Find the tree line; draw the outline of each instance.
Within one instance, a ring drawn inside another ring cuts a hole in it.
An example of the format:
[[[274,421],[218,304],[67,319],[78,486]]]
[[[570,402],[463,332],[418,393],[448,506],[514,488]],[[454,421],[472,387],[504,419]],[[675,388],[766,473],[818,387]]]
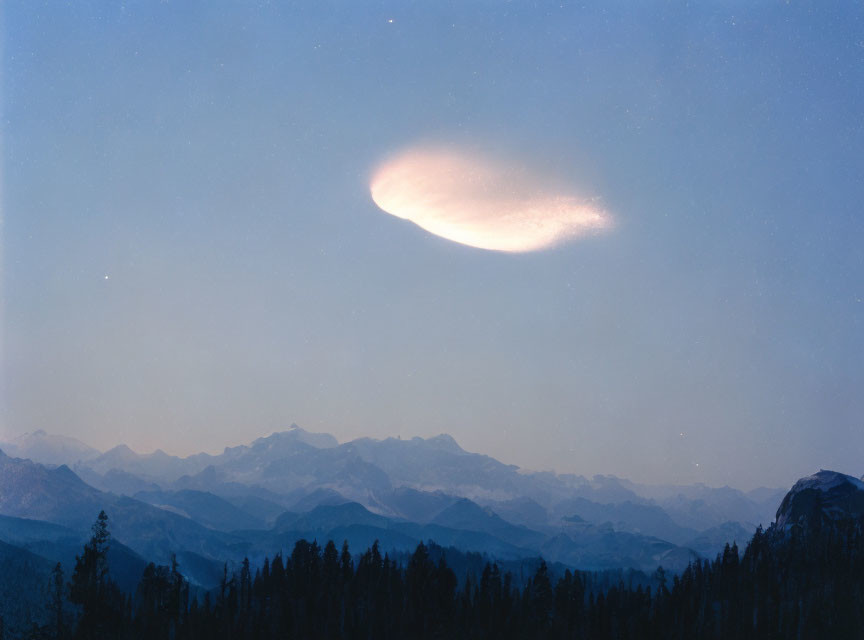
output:
[[[254,569],[246,559],[234,573],[225,566],[219,588],[196,594],[175,560],[168,566],[147,565],[135,593],[123,593],[111,580],[107,566],[108,517],[102,512],[67,583],[59,564],[51,575],[46,623],[32,628],[30,637],[63,640],[127,639],[132,640],[236,639],[381,640],[452,638],[476,639],[711,640],[810,638],[864,639],[864,522],[852,520],[784,531],[758,529],[743,552],[729,544],[714,560],[694,562],[680,575],[668,575],[659,568],[650,585],[620,583],[599,589],[595,574],[568,570],[556,577],[542,561],[534,574],[521,582],[492,562],[459,580],[438,547],[421,543],[404,563],[381,553],[377,543],[356,558],[345,544],[298,541],[290,555],[277,554]]]

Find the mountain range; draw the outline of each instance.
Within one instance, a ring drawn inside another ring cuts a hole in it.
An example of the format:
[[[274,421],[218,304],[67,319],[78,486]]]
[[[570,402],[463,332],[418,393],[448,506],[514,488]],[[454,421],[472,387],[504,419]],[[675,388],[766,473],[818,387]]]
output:
[[[74,439],[38,431],[0,445],[0,541],[43,559],[69,565],[100,509],[107,511],[116,549],[116,572],[132,575],[147,561],[166,563],[175,553],[187,577],[206,588],[219,583],[223,563],[238,563],[246,556],[253,562],[291,548],[298,538],[345,541],[358,552],[378,540],[382,550],[400,552],[413,549],[419,541],[432,540],[438,544],[509,561],[543,558],[574,568],[595,569],[682,570],[693,558],[714,556],[729,542],[745,543],[759,524],[769,525],[786,490],[762,489],[746,493],[728,487],[643,485],[613,476],[594,477],[526,471],[484,455],[465,451],[452,437],[373,440],[366,437],[341,444],[330,434],[310,433],[294,425],[288,429],[220,453],[176,457],[161,451],[141,455],[123,444],[104,453]]]

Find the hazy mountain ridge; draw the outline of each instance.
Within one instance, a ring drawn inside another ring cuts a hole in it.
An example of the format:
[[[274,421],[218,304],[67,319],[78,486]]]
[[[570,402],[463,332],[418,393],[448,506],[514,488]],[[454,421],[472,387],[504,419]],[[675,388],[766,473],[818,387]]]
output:
[[[373,440],[364,438],[341,444],[328,434],[313,434],[295,427],[213,455],[203,453],[181,458],[161,452],[141,455],[122,445],[73,462],[77,475],[67,466],[51,468],[29,461],[0,456],[0,477],[10,489],[0,496],[0,514],[40,519],[83,532],[101,508],[108,510],[115,537],[143,557],[164,562],[172,550],[193,568],[192,580],[212,581],[221,562],[261,557],[302,537],[347,539],[353,548],[367,546],[376,539],[400,552],[423,540],[509,558],[540,556],[575,567],[602,569],[628,567],[650,570],[662,563],[669,569],[682,569],[697,553],[708,557],[754,530],[775,490],[760,490],[751,496],[731,488],[645,486],[612,476],[593,476],[524,471],[484,455],[464,451],[452,437]],[[26,439],[32,449],[54,460],[64,452],[87,451],[64,440],[54,452],[49,449],[59,441],[43,432]]]
[[[169,489],[191,489],[223,493],[215,488],[235,485],[259,487],[281,495],[312,486],[331,489],[346,497],[388,514],[388,508],[378,496],[400,487],[442,492],[492,506],[520,499],[530,499],[546,510],[565,500],[580,497],[599,504],[638,503],[659,505],[681,528],[699,530],[734,520],[749,525],[768,522],[776,505],[776,493],[769,490],[770,509],[736,489],[700,486],[670,487],[641,485],[611,476],[596,476],[590,480],[578,475],[523,471],[489,457],[464,451],[451,437],[376,440],[364,437],[341,445],[329,434],[311,434],[293,424],[289,430],[258,439],[249,445],[227,448],[221,455],[198,454],[182,459],[159,451],[142,455],[122,446],[73,467],[93,485],[133,495],[144,490]]]
[[[241,540],[208,528],[190,519],[129,497],[103,492],[86,484],[66,466],[51,468],[21,458],[11,458],[0,452],[0,515],[17,518],[24,522],[41,521],[64,527],[79,535],[79,543],[84,540],[91,525],[100,511],[104,510],[110,514],[112,532],[116,540],[144,558],[167,563],[172,553],[188,552],[216,561],[220,559],[233,559],[238,556]],[[0,527],[0,540],[20,542],[9,529]],[[31,543],[54,541],[55,534],[51,533]],[[80,552],[80,543],[73,546]]]
[[[377,496],[402,487],[425,491],[439,491],[490,506],[527,498],[548,510],[563,501],[577,497],[601,504],[631,503],[660,506],[682,529],[700,530],[734,520],[752,526],[769,523],[782,490],[756,490],[753,497],[730,487],[640,485],[614,476],[595,476],[591,479],[572,474],[524,471],[484,455],[464,451],[452,437],[443,434],[432,438],[384,439],[360,438],[340,445],[330,434],[312,434],[294,425],[290,429],[256,440],[250,444],[226,448],[221,455],[199,454],[180,459],[160,451],[140,455],[121,445],[93,459],[74,463],[72,468],[93,485],[134,495],[139,491],[162,489],[192,489],[216,492],[213,488],[230,484],[259,487],[280,494],[312,486],[328,488],[382,512],[388,509]]]
[[[580,497],[602,505],[624,502],[654,504],[664,509],[680,527],[700,529],[733,520],[752,524],[769,522],[783,489],[763,489],[750,492],[754,497],[728,487],[643,485],[608,475],[588,479],[579,475],[524,471],[484,455],[464,451],[452,437],[444,434],[430,438],[384,439],[361,438],[341,444],[331,435],[310,433],[293,424],[289,429],[236,447],[228,447],[219,455],[202,453],[182,458],[158,450],[150,454],[138,454],[122,444],[87,460],[64,460],[72,469],[99,485],[99,477],[113,472],[112,485],[134,484],[130,475],[144,482],[135,491],[162,489],[187,489],[210,490],[214,483],[261,486],[283,493],[312,485],[329,487],[361,503],[371,498],[366,494],[404,487],[427,491],[439,491],[490,505],[528,497],[547,509],[555,502]],[[55,439],[42,431],[43,439]],[[128,474],[122,482],[120,474]]]

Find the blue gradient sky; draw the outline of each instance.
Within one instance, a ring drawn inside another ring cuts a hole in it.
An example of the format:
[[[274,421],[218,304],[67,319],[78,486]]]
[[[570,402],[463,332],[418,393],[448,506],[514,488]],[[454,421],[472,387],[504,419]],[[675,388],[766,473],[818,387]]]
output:
[[[648,482],[703,482],[736,486],[784,485],[821,467],[864,474],[864,5],[857,3],[599,3],[593,10],[569,3],[329,3],[125,2],[4,2],[2,79],[4,354],[3,432],[9,437],[39,428],[71,435],[103,448],[123,441],[138,449],[185,453],[243,442],[293,423],[340,437],[451,434],[464,446],[528,468],[621,475]],[[452,243],[379,211],[367,192],[371,172],[387,154],[419,142],[470,147],[526,165],[598,196],[616,219],[615,231],[543,252],[497,254]]]

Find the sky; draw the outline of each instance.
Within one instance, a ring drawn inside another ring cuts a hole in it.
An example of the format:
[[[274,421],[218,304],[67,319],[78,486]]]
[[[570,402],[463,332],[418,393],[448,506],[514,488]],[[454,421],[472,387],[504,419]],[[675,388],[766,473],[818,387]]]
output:
[[[864,474],[864,9],[860,2],[575,3],[565,2],[47,2],[11,0],[2,4],[2,397],[0,437],[40,429],[74,437],[104,449],[123,442],[140,451],[214,452],[296,424],[340,438],[452,434],[462,446],[529,469],[623,476],[640,482],[782,487],[821,468]],[[415,180],[378,208],[369,188],[389,161],[438,152],[495,173],[479,192],[454,194],[415,171]],[[517,226],[478,249],[495,232],[498,202],[521,214],[531,198],[589,206],[606,224],[592,231],[515,244]],[[517,200],[507,190],[509,171],[532,178]],[[445,233],[433,225],[450,215]]]

